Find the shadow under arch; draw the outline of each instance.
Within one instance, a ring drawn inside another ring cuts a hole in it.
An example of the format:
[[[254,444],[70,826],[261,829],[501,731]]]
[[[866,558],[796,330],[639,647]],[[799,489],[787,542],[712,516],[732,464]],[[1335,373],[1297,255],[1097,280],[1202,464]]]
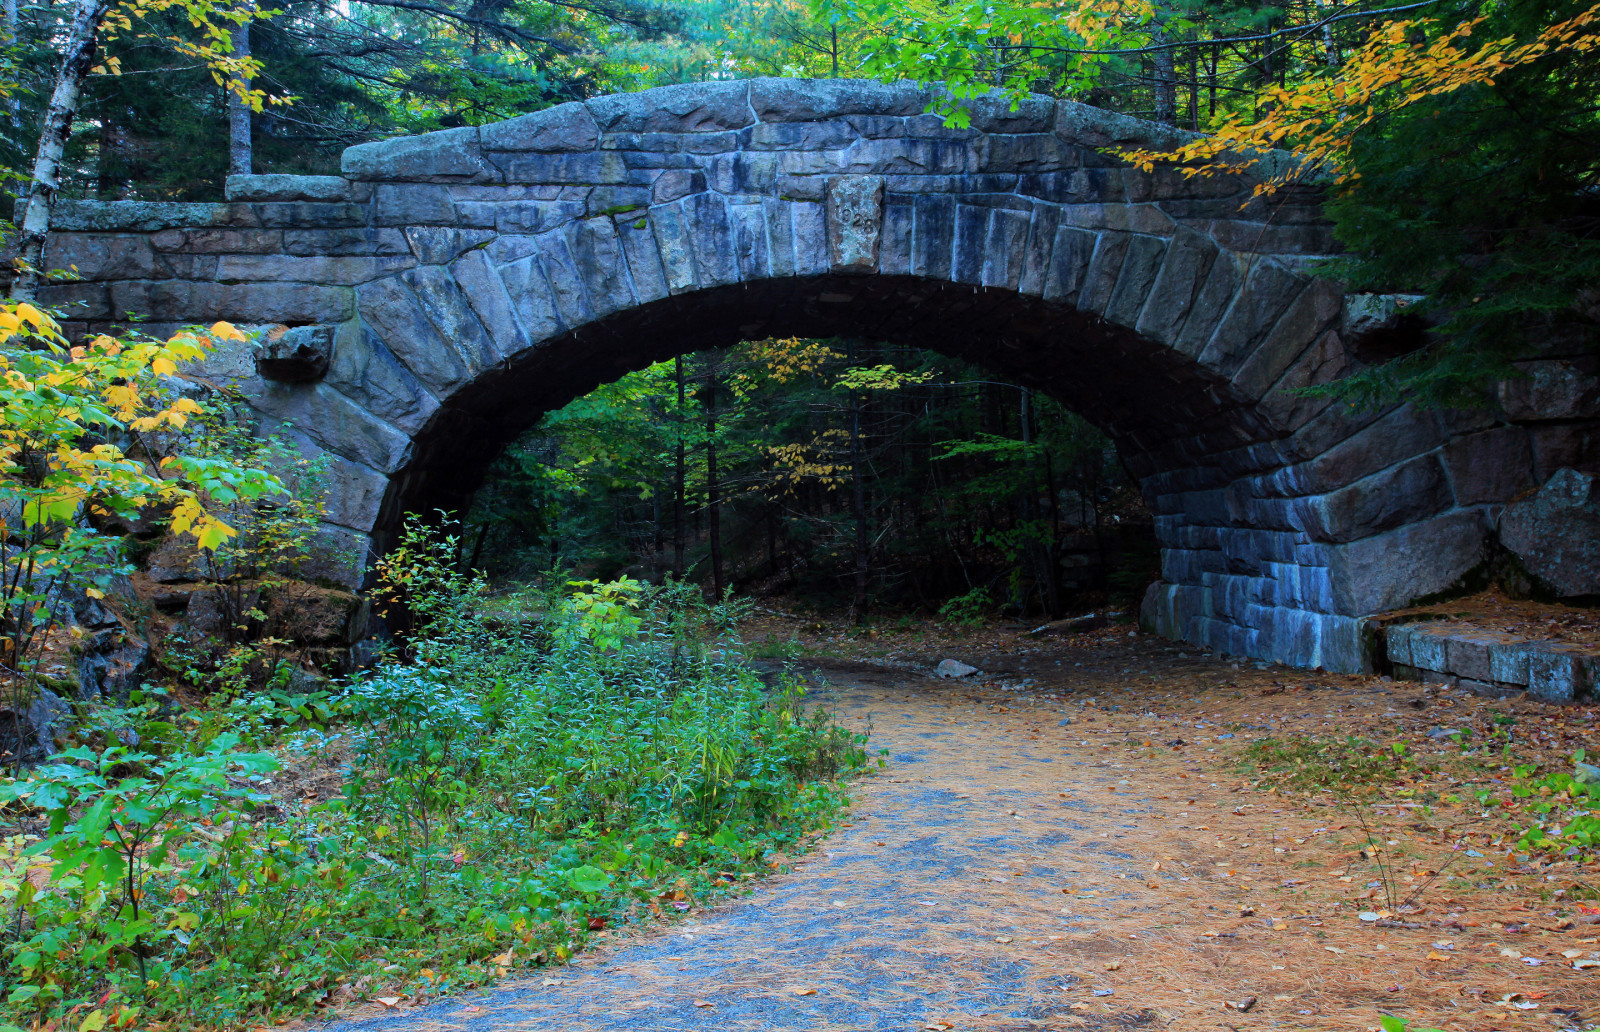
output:
[[[666,298],[627,309],[545,341],[474,379],[451,396],[415,436],[411,460],[395,474],[374,534],[381,549],[404,513],[463,509],[497,455],[544,414],[634,370],[680,355],[768,337],[858,337],[918,347],[958,358],[1048,394],[1110,434],[1131,471],[1141,478],[1188,465],[1197,455],[1248,448],[1277,436],[1227,380],[1167,347],[1074,308],[1011,291],[908,276],[833,275],[728,285]]]

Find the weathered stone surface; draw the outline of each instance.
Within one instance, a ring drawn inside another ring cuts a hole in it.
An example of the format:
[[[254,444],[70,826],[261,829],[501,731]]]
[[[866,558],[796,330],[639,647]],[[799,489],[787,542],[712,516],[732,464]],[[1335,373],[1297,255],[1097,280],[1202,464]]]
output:
[[[263,415],[300,429],[325,449],[383,473],[392,473],[405,464],[412,449],[412,442],[406,433],[370,413],[325,381],[310,385],[277,384],[270,381],[257,381],[242,385],[244,398]]]
[[[1519,365],[1525,377],[1502,382],[1498,387],[1500,405],[1510,419],[1518,421],[1537,421],[1551,419],[1591,418],[1600,416],[1600,379],[1592,359],[1552,359],[1527,362]]]
[[[657,88],[646,93],[611,95],[584,102],[604,132],[668,132],[699,133],[742,128],[755,120],[748,98],[749,85],[743,81],[716,83],[691,83]]]
[[[366,411],[405,433],[415,433],[438,411],[439,402],[383,342],[379,335],[355,320],[342,326],[336,336],[333,353],[324,381]]]
[[[1553,474],[1533,497],[1507,506],[1499,520],[1500,541],[1549,592],[1564,598],[1600,595],[1600,477],[1568,468]]]
[[[416,259],[423,264],[446,264],[454,260],[467,251],[482,247],[495,239],[497,235],[494,231],[483,229],[465,229],[449,227],[413,226],[403,232]]]
[[[1462,512],[1437,516],[1343,545],[1324,546],[1329,565],[1331,601],[1337,612],[1353,614],[1377,613],[1401,607],[1418,598],[1441,593],[1460,584],[1464,576],[1485,561],[1488,529],[1478,513]]]
[[[828,242],[832,268],[841,270],[868,271],[876,266],[883,219],[883,180],[876,176],[841,176],[829,182],[826,195]]]
[[[310,382],[321,378],[327,371],[333,351],[335,327],[327,325],[312,325],[292,328],[276,327],[262,335],[255,363],[257,370],[264,378],[286,382]]]
[[[302,256],[344,256],[355,255],[392,256],[410,253],[410,245],[402,230],[390,228],[362,227],[337,229],[286,229],[282,231],[282,249],[286,254]],[[215,250],[245,253],[245,249],[231,246],[217,246]],[[191,239],[196,235],[194,230],[188,234]]]
[[[1589,651],[1579,647],[1554,643],[1540,643],[1527,649],[1529,665],[1528,695],[1539,700],[1554,703],[1570,703],[1587,693],[1588,687],[1586,659]]]
[[[378,186],[374,193],[375,223],[380,226],[457,226],[461,220],[450,190],[443,185],[430,183],[385,183]]]
[[[422,266],[410,271],[401,277],[442,339],[461,355],[470,376],[497,365],[502,357],[493,338],[483,326],[451,271],[438,266]]]
[[[348,201],[354,199],[351,180],[338,176],[266,174],[262,175],[231,175],[226,178],[225,198],[230,201]]]
[[[1130,327],[1136,324],[1144,307],[1147,302],[1166,253],[1167,241],[1161,237],[1135,235],[1129,238],[1128,250],[1117,276],[1116,283],[1106,307],[1105,316],[1111,322]]]
[[[888,84],[841,79],[827,80],[799,80],[779,78],[761,78],[749,80],[749,105],[762,121],[813,121],[853,115],[868,115],[898,117],[918,115],[925,110],[930,94],[910,83]]]
[[[243,228],[259,226],[259,220],[251,206],[242,204],[134,201],[61,200],[52,209],[51,226],[53,232],[130,232],[153,233],[161,230],[216,227]]]
[[[271,228],[308,229],[328,229],[365,226],[367,219],[367,210],[363,205],[350,203],[296,202],[263,202],[252,206],[260,225]]]
[[[1534,466],[1530,435],[1522,427],[1502,427],[1451,439],[1445,446],[1444,455],[1458,505],[1504,504],[1534,485]]]
[[[583,102],[569,102],[541,111],[482,127],[479,139],[482,150],[495,151],[561,152],[591,150],[598,146],[600,131],[594,117]]]
[[[274,281],[231,283],[211,283],[175,280],[156,281],[122,281],[111,284],[109,311],[117,313],[141,313],[151,319],[178,322],[210,322],[220,320],[244,323],[279,322],[288,324],[342,321],[354,314],[353,293],[350,288]]]
[[[351,286],[407,269],[416,264],[416,259],[408,255],[387,257],[363,256],[322,257],[250,254],[220,256],[215,271],[216,279],[227,281],[294,283]]]
[[[363,285],[358,291],[361,320],[377,334],[391,352],[436,396],[446,396],[470,380],[471,372],[461,355],[441,337],[415,297],[399,279],[391,277]]]
[[[495,179],[491,167],[482,158],[477,127],[464,127],[358,145],[345,149],[340,169],[345,178],[363,180],[426,182],[480,182]]]
[[[493,339],[493,348],[500,356],[509,357],[526,350],[530,342],[515,313],[515,308],[503,281],[482,249],[472,249],[451,266],[451,271],[463,295],[476,314],[479,322]]]

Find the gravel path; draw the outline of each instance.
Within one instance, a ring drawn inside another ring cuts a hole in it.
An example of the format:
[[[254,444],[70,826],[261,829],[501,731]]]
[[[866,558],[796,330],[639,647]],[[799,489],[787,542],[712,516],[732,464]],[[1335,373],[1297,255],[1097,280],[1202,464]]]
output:
[[[965,684],[861,666],[835,665],[822,692],[848,725],[872,725],[874,747],[890,750],[888,767],[860,783],[851,819],[790,873],[765,880],[747,897],[675,924],[589,951],[570,966],[541,972],[535,978],[417,1008],[332,1025],[339,1032],[501,1032],[635,1030],[1021,1030],[1123,1028],[1154,1021],[1140,1003],[1098,978],[1106,936],[1086,938],[1115,917],[1124,936],[1130,915],[1154,909],[1148,897],[1115,890],[1149,868],[1116,841],[1148,807],[1134,794],[1106,795],[1103,774],[1091,775],[1087,750],[1067,745],[1064,734],[1028,735],[1012,721],[990,721]],[[1062,893],[1065,885],[1109,885],[1110,891]]]

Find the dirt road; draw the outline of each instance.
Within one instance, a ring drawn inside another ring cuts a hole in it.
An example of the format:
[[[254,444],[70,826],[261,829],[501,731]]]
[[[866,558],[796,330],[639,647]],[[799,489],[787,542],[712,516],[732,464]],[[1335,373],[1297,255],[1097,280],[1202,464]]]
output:
[[[1450,1029],[1593,1028],[1581,1005],[1600,998],[1600,976],[1562,969],[1557,948],[1594,942],[1530,908],[1524,931],[1510,932],[1488,912],[1523,905],[1504,890],[1462,901],[1436,890],[1408,927],[1376,928],[1355,910],[1378,906],[1347,815],[1330,802],[1291,800],[1244,786],[1231,753],[1253,727],[1293,736],[1360,715],[1397,731],[1475,709],[1480,703],[1371,679],[1239,668],[1164,643],[1117,641],[1021,656],[971,658],[1002,674],[980,682],[939,680],[908,669],[839,662],[825,664],[817,698],[854,726],[869,724],[888,765],[860,783],[852,818],[786,874],[763,881],[749,896],[666,927],[608,939],[570,965],[484,992],[337,1023],[338,1032],[690,1030],[946,1030],[1371,1028],[1383,1011]],[[1540,936],[1554,962],[1533,968],[1496,952],[1510,939],[1530,957]],[[1408,881],[1429,859],[1430,842],[1408,830],[1409,868]],[[1541,993],[1527,1011],[1512,1005],[1518,992]]]

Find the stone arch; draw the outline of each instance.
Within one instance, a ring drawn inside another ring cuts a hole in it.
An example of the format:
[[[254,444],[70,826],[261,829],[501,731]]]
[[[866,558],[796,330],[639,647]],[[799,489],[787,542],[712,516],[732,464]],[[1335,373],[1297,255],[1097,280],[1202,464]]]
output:
[[[769,334],[850,334],[902,340],[964,356],[1053,393],[1110,431],[1156,512],[1164,578],[1146,596],[1144,620],[1160,632],[1233,653],[1346,671],[1368,665],[1360,617],[1446,587],[1480,560],[1491,496],[1523,485],[1472,483],[1450,442],[1483,428],[1398,409],[1360,417],[1293,391],[1337,376],[1354,361],[1341,338],[1342,293],[1303,267],[1333,246],[1314,193],[1253,200],[1252,180],[1133,169],[1106,153],[1117,145],[1172,145],[1172,130],[1067,102],[1031,97],[1016,110],[997,97],[978,102],[967,130],[923,113],[930,95],[909,85],[764,79],[672,87],[569,104],[497,124],[351,147],[339,177],[232,177],[227,204],[63,204],[50,261],[80,266],[85,282],[52,287],[46,301],[81,303],[85,329],[130,309],[162,319],[281,323],[259,356],[220,355],[205,372],[236,381],[265,423],[334,460],[329,536],[361,551],[407,507],[459,500],[498,447],[542,412],[628,370],[675,353]]]

